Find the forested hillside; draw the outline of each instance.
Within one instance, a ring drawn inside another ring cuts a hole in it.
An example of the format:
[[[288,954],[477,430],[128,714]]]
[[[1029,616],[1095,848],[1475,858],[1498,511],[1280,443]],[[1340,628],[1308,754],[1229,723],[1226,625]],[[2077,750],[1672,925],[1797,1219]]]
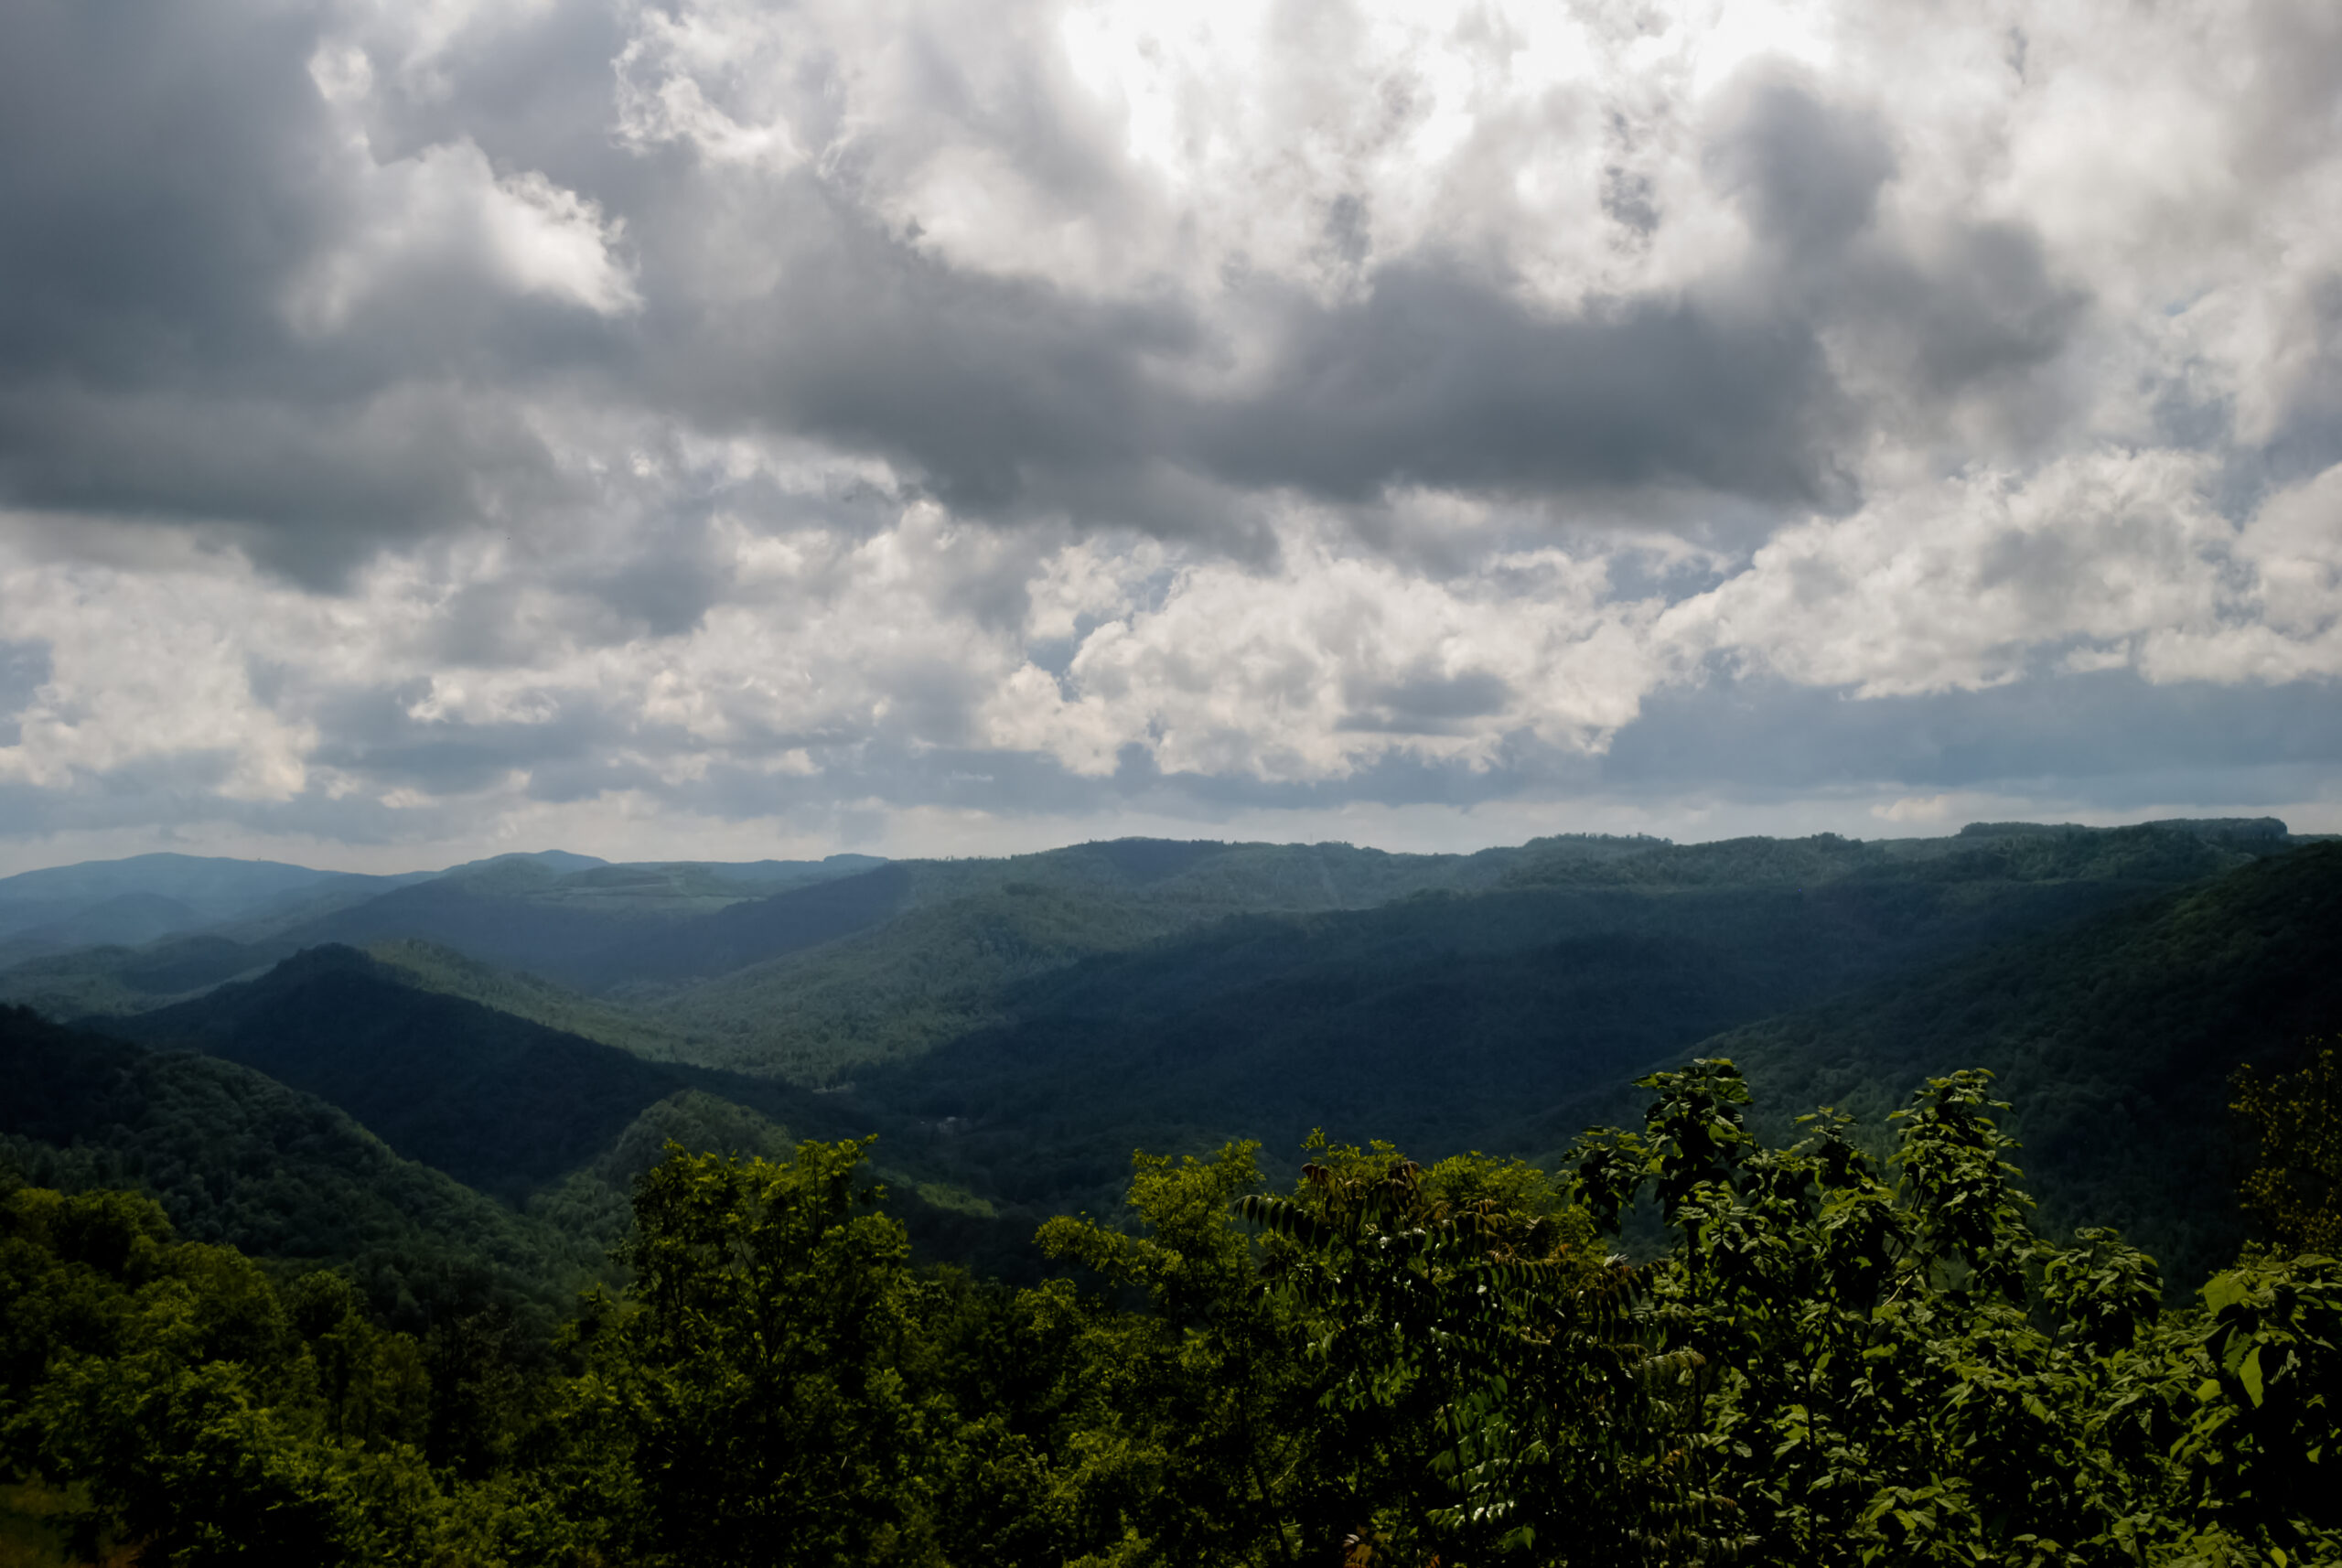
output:
[[[1242,920],[1034,978],[992,1004],[999,1021],[908,1061],[858,1071],[855,1100],[940,1124],[932,1156],[971,1185],[1042,1203],[1101,1202],[1129,1146],[1208,1147],[1234,1135],[1262,1136],[1277,1171],[1310,1128],[1373,1129],[1415,1148],[1545,1151],[1568,1139],[1556,1112],[1721,1031],[1896,974],[1911,974],[1998,944],[2019,943],[2255,857],[2174,830],[2046,836],[2019,856],[1977,847],[1893,855],[1843,840],[1642,848],[1628,855],[1531,864],[1514,885],[1470,896],[1422,895],[1367,911]]]
[[[111,1030],[148,1044],[192,1048],[243,1065],[335,1104],[380,1134],[393,1149],[513,1202],[599,1155],[650,1105],[693,1085],[677,1069],[408,983],[402,973],[349,948],[326,947],[307,950],[255,981],[231,984],[200,998],[107,1025]],[[802,1126],[818,1112],[813,1099],[776,1081],[743,1080],[727,1085],[734,1098],[746,1098]]]
[[[2296,1068],[2311,1037],[2342,1033],[2342,844],[2314,844],[2054,934],[1877,986],[1824,1006],[1723,1034],[1692,1048],[1740,1062],[1765,1102],[1782,1110],[1833,1103],[1874,1122],[1949,1059],[1987,1068],[2019,1108],[2013,1119],[2048,1229],[2113,1225],[2155,1251],[2173,1279],[2191,1283],[2232,1257],[2242,1232],[2232,1190],[2249,1155],[2226,1109],[2226,1081],[2241,1064]],[[1563,1143],[1602,1109],[1580,1100],[1546,1123],[1552,1144]]]
[[[54,1010],[115,1015],[118,1034],[199,1046],[327,1097],[409,1154],[518,1203],[591,1163],[651,1103],[696,1087],[806,1134],[878,1131],[910,1186],[966,1194],[920,1221],[923,1244],[975,1228],[985,1256],[1002,1256],[1001,1214],[1112,1204],[1130,1147],[1198,1149],[1258,1135],[1268,1168],[1284,1174],[1310,1128],[1370,1129],[1428,1150],[1552,1151],[1646,1066],[1694,1052],[1707,1037],[1827,1004],[1789,1053],[1799,1064],[1886,1027],[1862,1011],[1966,984],[2005,992],[1993,962],[2092,972],[2094,948],[2037,940],[2283,854],[2283,823],[2243,820],[2094,831],[1989,824],[1937,841],[1746,840],[1683,847],[1644,839],[1559,838],[1473,856],[1397,856],[1346,848],[1121,842],[994,861],[639,867],[510,856],[402,888],[332,917],[392,931],[406,910],[444,933],[472,922],[538,950],[586,933],[556,965],[585,990],[412,936],[378,941],[379,963],[320,949],[259,978],[154,1008],[267,950],[217,935],[183,936],[145,950],[110,950],[107,1005]],[[2102,1160],[2066,1181],[2062,1134],[2047,1153],[2061,1182],[2141,1210],[2159,1243],[2201,1229],[2214,1254],[2225,1231],[2137,1191]],[[1936,1009],[1927,1047],[1875,1090],[1889,1096],[1966,1043]],[[1767,1075],[1774,1060],[1753,1036],[1733,1045]],[[1784,1085],[1791,1100],[1827,1098],[1818,1078]],[[2154,1050],[2204,1053],[2155,1036]],[[2150,1033],[2165,1009],[2139,1004]]]
[[[604,1267],[596,1243],[514,1212],[424,1164],[403,1157],[338,1108],[235,1063],[182,1052],[159,1052],[59,1027],[14,1007],[0,1010],[0,1154],[31,1180],[69,1190],[131,1187],[152,1195],[184,1239],[229,1245],[258,1257],[342,1268],[361,1283],[378,1314],[419,1332],[439,1316],[492,1305],[548,1316]]]

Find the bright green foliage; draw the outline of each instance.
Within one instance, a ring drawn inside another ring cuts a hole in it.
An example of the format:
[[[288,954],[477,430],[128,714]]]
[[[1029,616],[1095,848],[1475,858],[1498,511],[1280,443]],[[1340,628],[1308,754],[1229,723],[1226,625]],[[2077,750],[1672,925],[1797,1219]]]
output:
[[[1760,1148],[1740,1125],[1747,1093],[1729,1062],[1704,1061],[1642,1081],[1658,1095],[1642,1134],[1607,1133],[1585,1144],[1581,1181],[1597,1212],[1611,1216],[1649,1181],[1681,1240],[1649,1273],[1646,1324],[1655,1345],[1697,1354],[1690,1452],[1701,1485],[1730,1503],[1738,1549],[1757,1562],[1807,1564],[1954,1563],[2070,1563],[2207,1561],[2315,1541],[2331,1508],[2316,1486],[2335,1442],[2327,1387],[2342,1382],[2335,1350],[2332,1264],[2310,1258],[2220,1275],[2207,1289],[2210,1327],[2162,1320],[2155,1265],[2107,1232],[2084,1231],[2066,1249],[2033,1234],[1982,1072],[1930,1079],[1901,1114],[1892,1165],[1879,1169],[1831,1112],[1809,1119],[1810,1135],[1787,1151]]]
[[[141,1546],[144,1561],[186,1564],[477,1563],[585,1562],[573,1524],[532,1515],[505,1479],[478,1487],[431,1464],[421,1444],[436,1411],[424,1346],[370,1319],[356,1288],[341,1275],[308,1274],[282,1286],[233,1249],[176,1241],[159,1207],[141,1195],[17,1187],[0,1195],[0,1471],[49,1482],[48,1496],[71,1499],[63,1521],[85,1556],[102,1536]]]
[[[864,1144],[805,1143],[790,1162],[685,1155],[678,1146],[640,1182],[635,1200],[636,1234],[620,1251],[634,1277],[628,1305],[596,1326],[589,1366],[602,1413],[628,1444],[650,1552],[665,1562],[739,1564],[881,1563],[911,1558],[932,1455],[929,1421],[901,1372],[914,1328],[915,1293],[901,1225],[874,1211],[876,1191],[854,1187]]]
[[[1138,1237],[1072,1218],[1049,1221],[1038,1239],[1049,1256],[1077,1262],[1145,1305],[1136,1313],[1081,1300],[1062,1284],[1026,1294],[1028,1310],[1069,1334],[1069,1382],[1051,1439],[1059,1455],[1059,1485],[1076,1528],[1069,1555],[1093,1562],[1259,1563],[1299,1560],[1313,1522],[1342,1514],[1342,1478],[1331,1469],[1311,1378],[1291,1353],[1298,1330],[1291,1314],[1260,1287],[1261,1248],[1231,1222],[1231,1208],[1261,1185],[1252,1144],[1230,1144],[1210,1162],[1138,1158],[1129,1201],[1145,1233]]]
[[[396,1559],[422,1550],[414,1531],[427,1529],[436,1492],[415,1451],[388,1437],[373,1445],[332,1433],[333,1425],[414,1423],[414,1343],[311,1308],[306,1325],[330,1339],[336,1399],[318,1398],[319,1363],[264,1273],[231,1249],[175,1242],[157,1207],[124,1192],[72,1196],[20,1188],[0,1201],[0,1343],[5,1346],[7,1385],[0,1402],[10,1467],[81,1485],[91,1506],[77,1533],[92,1540],[102,1521],[174,1563],[328,1563],[352,1556]]]
[[[1540,1172],[1469,1156],[1424,1170],[1387,1146],[1327,1149],[1320,1139],[1295,1200],[1252,1198],[1243,1210],[1274,1236],[1271,1273],[1303,1316],[1309,1361],[1324,1369],[1323,1410],[1347,1428],[1359,1502],[1380,1504],[1351,1533],[1396,1561],[1461,1551],[1467,1562],[1511,1552],[1550,1552],[1566,1540],[1574,1561],[1637,1561],[1682,1503],[1649,1387],[1688,1369],[1688,1359],[1655,1355],[1628,1334],[1632,1271],[1590,1252],[1591,1227],[1582,1211],[1563,1208]]]

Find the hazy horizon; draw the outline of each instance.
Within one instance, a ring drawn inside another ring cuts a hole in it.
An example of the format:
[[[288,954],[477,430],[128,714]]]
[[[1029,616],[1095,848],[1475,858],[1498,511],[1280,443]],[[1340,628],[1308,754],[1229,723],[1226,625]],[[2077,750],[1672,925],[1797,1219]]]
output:
[[[839,854],[879,854],[866,848],[790,854],[606,854],[593,846],[570,843],[535,843],[488,849],[458,859],[415,858],[404,846],[318,845],[327,854],[312,858],[288,858],[277,854],[236,854],[169,845],[129,850],[124,854],[61,858],[0,858],[0,878],[39,870],[156,854],[251,861],[270,860],[317,870],[385,875],[442,870],[471,861],[516,854],[571,854],[615,864],[658,864],[693,861],[739,864],[766,860],[817,861]],[[1458,839],[1455,843],[1378,843],[1354,838],[1323,837],[1269,839],[1241,833],[1174,832],[1096,834],[1046,842],[1019,842],[984,849],[906,850],[885,858],[984,858],[1045,852],[1103,839],[1142,837],[1201,842],[1292,843],[1338,843],[1398,854],[1467,854],[1485,849],[1516,847],[1532,838],[1577,832],[1629,836],[1643,833],[1686,846],[1750,836],[1800,837],[1840,831],[1825,827],[1795,833],[1720,832],[1678,835],[1637,829],[1592,829],[1558,826],[1518,837],[1488,840]],[[2040,821],[2048,825],[2112,828],[2171,819],[2181,812],[2113,820],[1979,818],[1944,826],[1914,829],[1875,822],[1873,831],[1840,834],[1858,840],[1931,839],[1956,836],[1971,821]],[[2315,836],[2326,831],[2284,821],[2291,834]],[[2244,818],[2275,815],[2262,812],[2218,813]]]

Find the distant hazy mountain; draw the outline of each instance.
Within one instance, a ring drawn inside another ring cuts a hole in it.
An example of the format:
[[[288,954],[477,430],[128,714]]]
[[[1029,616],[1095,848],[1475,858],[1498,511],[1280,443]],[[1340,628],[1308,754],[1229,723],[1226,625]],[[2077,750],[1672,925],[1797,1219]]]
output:
[[[306,910],[322,910],[381,894],[432,873],[382,877],[326,871],[276,863],[158,854],[38,870],[0,880],[0,995],[38,1002],[53,1012],[65,1010],[56,1004],[89,989],[89,983],[70,983],[54,994],[44,983],[20,984],[5,973],[29,961],[100,947],[138,948],[169,937],[199,932],[244,932]],[[70,965],[68,972],[104,971],[109,963]]]
[[[882,864],[865,856],[837,856],[822,862],[765,862],[736,866],[714,863],[576,864],[588,857],[548,854],[484,861],[272,931],[267,941],[280,952],[331,941],[361,946],[383,940],[419,940],[443,945],[491,963],[522,970],[572,985],[593,986],[609,976],[606,950],[625,955],[653,947],[669,929],[786,889],[856,875]]]
[[[204,913],[179,900],[152,893],[131,891],[77,907],[45,923],[17,929],[0,940],[0,952],[33,952],[105,944],[142,945],[171,934],[199,928],[212,921]]]
[[[231,918],[264,906],[287,893],[342,875],[280,863],[152,853],[124,859],[92,862],[33,871],[0,878],[0,913],[27,904],[81,908],[124,895],[142,894],[176,899],[213,918]]]
[[[586,855],[551,851],[494,857],[440,871],[371,877],[261,863],[156,855],[35,872],[0,883],[0,997],[28,1003],[55,1016],[127,1015],[264,967],[309,945],[419,940],[452,947],[476,959],[579,982],[591,981],[601,947],[626,943],[646,929],[801,885],[857,874],[886,863],[858,854],[821,860],[616,865]],[[12,908],[27,921],[8,936],[5,916]],[[13,906],[4,902],[6,889],[22,883],[27,891]]]

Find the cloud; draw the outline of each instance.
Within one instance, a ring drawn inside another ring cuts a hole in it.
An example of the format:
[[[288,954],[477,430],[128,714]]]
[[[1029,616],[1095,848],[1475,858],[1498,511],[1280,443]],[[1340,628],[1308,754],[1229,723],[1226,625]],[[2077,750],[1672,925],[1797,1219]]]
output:
[[[2342,158],[2333,113],[2342,47],[2329,6],[2258,0],[2233,15],[2104,4],[1946,15],[1918,5],[1194,7],[1091,3],[260,4],[121,14],[33,0],[0,24],[0,831],[202,821],[370,842],[639,814],[832,831],[906,812],[1216,812],[1748,791],[1877,789],[1882,811],[2086,779],[2110,800],[2309,789],[2309,761],[2226,726],[2217,692],[2269,714],[2329,700],[2342,654]],[[1958,768],[1912,738],[1955,713],[1974,728]],[[2111,714],[2175,727],[2166,746],[2116,745]],[[1785,727],[1761,745],[1729,717],[1749,701]],[[2100,736],[2126,783],[2062,737]]]

